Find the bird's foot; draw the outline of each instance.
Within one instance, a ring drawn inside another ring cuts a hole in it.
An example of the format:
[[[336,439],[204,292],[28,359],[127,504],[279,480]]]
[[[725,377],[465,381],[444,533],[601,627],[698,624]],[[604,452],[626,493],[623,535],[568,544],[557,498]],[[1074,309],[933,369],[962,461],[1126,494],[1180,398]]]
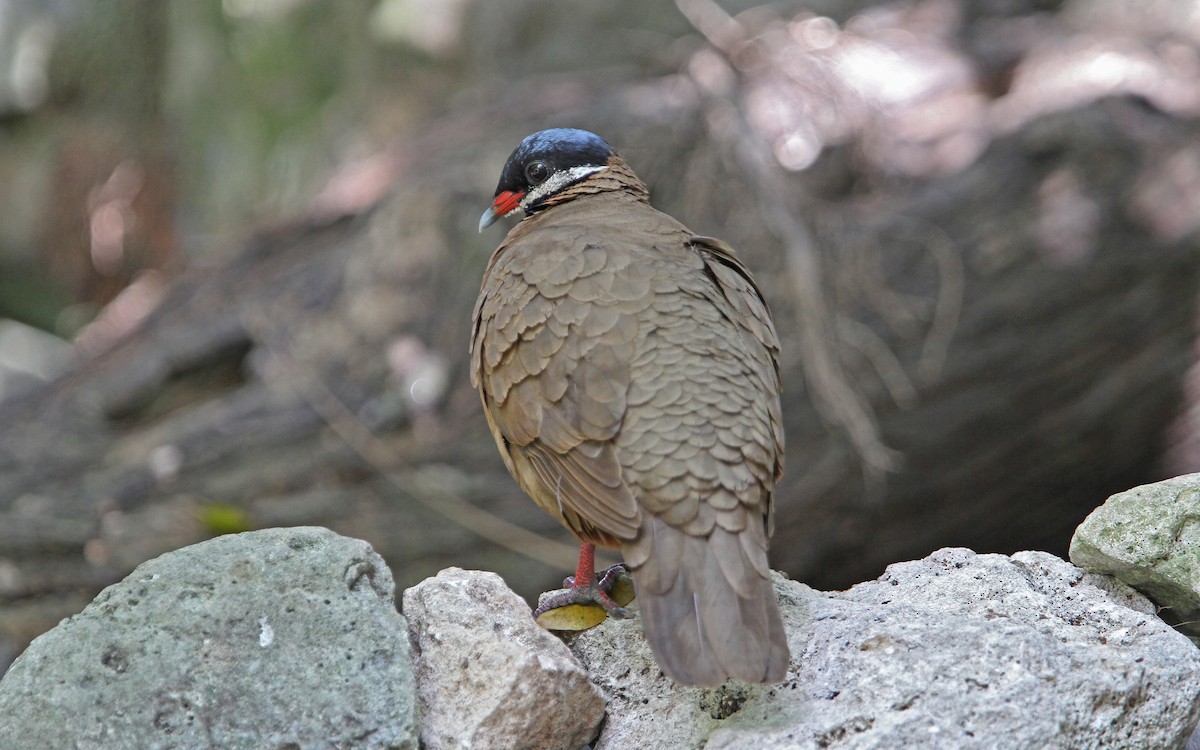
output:
[[[625,565],[621,564],[610,567],[597,576],[590,576],[591,583],[576,583],[583,580],[577,576],[568,578],[564,583],[566,588],[545,594],[533,614],[537,622],[548,629],[560,631],[576,631],[585,630],[600,624],[609,616],[620,619],[632,617],[632,612],[623,606],[632,600],[634,595],[632,584]]]
[[[617,618],[629,618],[633,614],[623,606],[634,599],[634,591],[627,567],[623,562],[610,567],[597,576],[594,571],[594,544],[583,541],[575,575],[564,580],[564,589],[544,594],[533,614],[537,622],[548,629],[562,631],[580,631],[599,625],[610,615]]]
[[[623,562],[619,562],[601,571],[597,578],[596,584],[602,592],[610,594],[622,574],[628,575],[629,571],[628,565]],[[564,588],[572,588],[575,586],[576,576],[569,576],[564,579],[563,584]]]
[[[558,609],[574,605],[598,605],[609,615],[621,619],[631,617],[632,613],[612,598],[611,591],[622,571],[618,571],[612,576],[602,576],[600,580],[595,580],[590,584],[576,585],[573,581],[565,588],[545,595],[534,612],[534,617],[537,618],[551,610]]]

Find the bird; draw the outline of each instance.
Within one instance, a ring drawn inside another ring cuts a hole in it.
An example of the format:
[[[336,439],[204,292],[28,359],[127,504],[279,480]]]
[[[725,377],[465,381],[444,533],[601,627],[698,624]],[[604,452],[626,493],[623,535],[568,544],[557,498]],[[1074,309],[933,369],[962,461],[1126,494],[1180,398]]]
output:
[[[505,162],[492,202],[479,221],[480,232],[503,216],[519,218],[489,259],[474,310],[469,354],[472,385],[478,389],[489,428],[505,464],[522,490],[580,540],[579,565],[567,588],[549,596],[536,612],[573,603],[599,603],[613,616],[631,615],[607,594],[612,571],[596,580],[594,547],[619,548],[632,581],[644,633],[660,670],[682,686],[715,686],[731,678],[752,683],[783,682],[791,659],[767,559],[775,486],[783,471],[780,348],[766,301],[744,264],[725,242],[695,234],[649,203],[649,190],[608,142],[585,129],[555,128],[534,133],[523,139]]]

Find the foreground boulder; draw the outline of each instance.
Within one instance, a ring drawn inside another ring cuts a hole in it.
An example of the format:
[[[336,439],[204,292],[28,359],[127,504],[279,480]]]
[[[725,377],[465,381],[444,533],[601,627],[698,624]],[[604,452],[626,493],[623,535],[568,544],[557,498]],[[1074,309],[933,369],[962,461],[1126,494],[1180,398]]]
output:
[[[1049,554],[979,555],[965,549],[947,549],[919,561],[892,565],[881,578],[841,592],[823,593],[781,578],[776,580],[793,658],[786,683],[769,687],[731,682],[714,689],[681,688],[668,680],[656,667],[636,620],[612,620],[575,638],[572,647],[608,700],[608,716],[596,749],[665,747],[744,748],[991,748],[1182,747],[1200,713],[1200,651],[1156,617],[1151,603],[1114,579],[1088,574]]]
[[[1110,575],[1139,590],[1163,609],[1164,616],[1180,625],[1181,631],[1200,636],[1200,555],[1200,474],[1190,474],[1135,488],[1113,495],[1079,526],[1071,542],[1070,557],[1075,564],[1089,571]]]
[[[528,605],[495,574],[451,568],[405,591],[402,600],[417,661],[422,746],[428,750],[459,748],[510,750],[580,747],[594,737],[605,712],[605,699],[564,644],[533,621]]]
[[[1200,650],[1157,618],[1153,603],[1112,577],[1091,574],[1044,552],[981,556],[964,549],[942,550],[923,560],[892,565],[880,579],[828,594],[779,577],[775,580],[793,659],[785,683],[765,686],[731,682],[712,689],[682,688],[661,674],[635,619],[610,620],[571,639],[570,648],[535,624],[528,608],[495,574],[449,569],[404,592],[405,619],[394,610],[392,575],[368,544],[311,527],[222,536],[154,559],[32,644],[0,682],[0,750],[167,748],[358,748],[395,750],[418,747],[417,712],[423,748],[578,748],[590,742],[596,750],[679,748],[779,750],[786,748],[1180,748],[1200,717]]]
[[[0,748],[140,750],[147,748],[360,748],[398,750],[417,747],[414,687],[405,621],[394,609],[394,583],[389,569],[368,544],[319,528],[292,528],[224,536],[160,556],[137,567],[127,579],[106,589],[83,611],[35,640],[0,682]]]

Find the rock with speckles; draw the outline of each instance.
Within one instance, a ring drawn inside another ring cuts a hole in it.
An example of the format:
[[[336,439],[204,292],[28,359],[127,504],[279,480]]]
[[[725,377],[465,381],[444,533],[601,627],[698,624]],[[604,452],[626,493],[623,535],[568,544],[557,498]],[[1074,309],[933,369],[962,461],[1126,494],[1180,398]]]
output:
[[[409,634],[416,659],[422,746],[428,750],[472,749],[477,750],[537,750],[543,748],[578,749],[594,737],[604,714],[604,699],[565,644],[535,623],[528,605],[492,573],[449,568],[404,592],[402,605],[409,624]]]
[[[640,633],[638,620],[612,620],[575,638],[572,647],[608,700],[609,714],[595,750],[653,747],[776,750],[803,748],[877,749],[905,747],[1002,750],[1012,748],[1182,747],[1200,715],[1200,650],[1156,617],[1153,606],[1137,592],[1111,578],[1089,574],[1045,552],[1022,552],[1010,557],[948,548],[919,561],[892,565],[881,578],[843,592],[823,593],[781,578],[775,580],[793,657],[786,682],[779,685],[751,685],[733,682],[711,689],[680,688],[661,674]]]
[[[392,575],[367,544],[319,528],[265,530],[215,539],[153,559],[31,645],[0,682],[0,749],[328,748],[416,749],[418,702],[421,744],[429,750],[460,748],[642,750],[661,747],[730,750],[937,748],[1182,748],[1200,716],[1200,649],[1160,620],[1152,603],[1119,580],[1086,572],[1045,552],[982,556],[963,549],[942,550],[923,560],[893,565],[880,579],[828,594],[778,577],[774,579],[793,659],[782,685],[750,685],[732,681],[712,689],[682,688],[661,674],[636,619],[610,620],[573,638],[570,647],[535,624],[528,607],[493,574],[449,569],[404,592],[406,620],[394,610]]]
[[[1194,636],[1200,636],[1200,540],[1200,474],[1189,474],[1128,490],[1114,495],[1089,515],[1076,531],[1070,547],[1070,557],[1075,564],[1089,571],[1110,575],[1136,588],[1161,607],[1172,622],[1184,623],[1180,629]]]
[[[35,640],[0,682],[0,748],[102,750],[312,748],[416,749],[417,743],[414,682],[405,622],[396,610],[391,571],[366,542],[342,537],[324,528],[270,529],[224,536],[162,555],[137,567],[125,580],[104,590],[86,609]]]

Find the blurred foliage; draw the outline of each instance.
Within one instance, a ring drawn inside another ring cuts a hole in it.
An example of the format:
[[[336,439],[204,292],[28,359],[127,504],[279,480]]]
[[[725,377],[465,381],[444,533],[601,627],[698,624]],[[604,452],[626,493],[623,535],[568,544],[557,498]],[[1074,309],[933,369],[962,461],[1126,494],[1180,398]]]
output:
[[[10,318],[31,326],[49,331],[55,330],[60,324],[62,311],[69,305],[68,295],[56,279],[34,264],[20,261],[20,260],[0,260],[0,317]]]
[[[39,42],[46,45],[45,97],[22,108],[2,100],[8,115],[0,125],[0,314],[68,336],[144,269],[175,271],[190,263],[215,264],[249,226],[299,214],[337,166],[378,150],[391,137],[443,103],[420,83],[439,69],[428,51],[398,44],[381,30],[379,1],[354,0],[332,3],[301,0],[14,0],[0,7],[0,44],[0,73],[13,74],[19,63],[3,46],[23,39],[23,30],[52,28]],[[124,258],[110,268],[96,261],[94,244],[96,195],[122,165],[133,166],[142,197],[129,199]],[[393,12],[387,23],[405,22]]]
[[[171,278],[188,265],[220,265],[249,228],[303,214],[337,171],[386,150],[463,100],[539,80],[561,85],[585,78],[636,78],[680,69],[698,42],[674,5],[621,0],[545,4],[524,0],[338,0],[0,0],[0,81],[30,79],[22,96],[0,92],[0,207],[0,313],[69,337],[147,269]],[[751,0],[730,0],[723,5],[734,11],[759,5]],[[117,238],[115,244],[96,240],[105,230]]]
[[[244,509],[228,504],[213,503],[202,506],[198,512],[199,520],[207,533],[213,536],[244,532],[252,529],[253,525],[249,516]]]
[[[164,106],[161,115],[170,123],[180,158],[189,229],[203,233],[227,231],[249,221],[296,211],[337,157],[338,135],[353,130],[354,115],[366,99],[379,69],[377,47],[361,36],[370,4],[360,1],[300,4],[286,19],[231,18],[215,0],[172,2],[166,23],[173,41],[163,73]]]

